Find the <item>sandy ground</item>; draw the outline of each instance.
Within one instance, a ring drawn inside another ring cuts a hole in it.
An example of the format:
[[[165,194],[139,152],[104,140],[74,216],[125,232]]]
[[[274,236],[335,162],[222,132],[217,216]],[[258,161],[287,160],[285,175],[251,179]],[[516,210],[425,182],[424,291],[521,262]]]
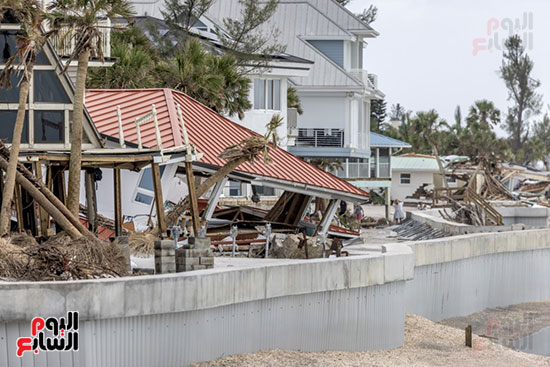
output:
[[[428,320],[415,315],[407,314],[405,328],[405,346],[396,349],[387,351],[357,352],[330,352],[312,353],[277,350],[226,357],[216,361],[200,363],[194,366],[231,367],[243,366],[266,367],[287,367],[310,366],[314,367],[329,366],[355,367],[364,366],[383,367],[405,366],[409,367],[426,366],[447,366],[476,367],[480,366],[495,367],[507,366],[522,367],[550,366],[550,358],[517,352],[494,343],[488,339],[475,336],[473,342],[474,348],[464,347],[464,331],[444,325],[434,323]]]
[[[440,323],[463,330],[468,325],[472,325],[472,329],[475,334],[490,337],[492,341],[508,347],[513,347],[513,341],[525,336],[532,334],[542,329],[550,326],[550,301],[536,302],[526,303],[504,307],[499,307],[485,310],[463,317],[457,317],[441,321]]]

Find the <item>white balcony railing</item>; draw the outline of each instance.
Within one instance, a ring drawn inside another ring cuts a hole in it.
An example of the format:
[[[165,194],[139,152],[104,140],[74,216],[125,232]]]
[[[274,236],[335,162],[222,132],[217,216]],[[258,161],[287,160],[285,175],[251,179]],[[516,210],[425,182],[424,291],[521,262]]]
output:
[[[67,29],[65,28],[60,31],[56,36],[50,38],[51,42],[59,56],[63,58],[68,57],[72,54],[75,45],[75,41],[74,32],[67,33]],[[104,57],[107,59],[111,57],[111,24],[110,19],[102,19],[98,21],[98,27],[100,27],[102,48]]]
[[[378,76],[375,74],[368,73],[366,70],[362,69],[348,69],[347,72],[355,78],[360,80],[364,86],[370,88],[374,90],[378,90]]]
[[[324,128],[298,128],[298,135],[296,138],[296,146],[326,147],[337,147],[339,148],[344,147],[344,129]]]

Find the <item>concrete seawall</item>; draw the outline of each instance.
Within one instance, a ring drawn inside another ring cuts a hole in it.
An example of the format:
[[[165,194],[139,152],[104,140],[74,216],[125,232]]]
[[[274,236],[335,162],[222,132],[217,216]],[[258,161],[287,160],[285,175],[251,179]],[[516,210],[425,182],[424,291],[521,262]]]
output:
[[[308,351],[338,350],[357,351],[394,348],[403,344],[404,312],[412,312],[436,321],[450,317],[466,315],[487,308],[524,302],[550,299],[550,230],[526,230],[509,232],[471,234],[435,240],[387,245],[388,252],[334,259],[322,259],[309,261],[244,259],[234,267],[168,275],[72,282],[16,283],[0,282],[0,366],[132,366],[183,366],[190,363],[214,359],[226,355],[278,348]],[[17,338],[30,335],[30,320],[36,316],[63,316],[69,310],[80,310],[80,352],[27,354],[22,359],[15,356]]]
[[[525,302],[550,299],[550,230],[526,230],[507,232],[464,235],[437,240],[419,242],[410,244],[415,253],[415,264],[414,279],[408,282],[406,288],[407,300],[406,311],[426,317],[435,322],[449,317],[464,316],[491,307],[503,306]]]
[[[405,282],[413,277],[414,257],[408,245],[393,246],[389,253],[325,260],[296,261],[290,260],[274,261],[250,260],[255,265],[169,275],[73,282],[15,283],[0,283],[0,366],[158,366],[181,366],[230,354],[253,352],[265,349],[283,348],[308,351],[388,349],[400,346],[403,342],[405,295]],[[27,354],[20,358],[15,355],[17,337],[30,336],[30,320],[36,316],[63,316],[69,310],[79,310],[81,319],[79,352]]]

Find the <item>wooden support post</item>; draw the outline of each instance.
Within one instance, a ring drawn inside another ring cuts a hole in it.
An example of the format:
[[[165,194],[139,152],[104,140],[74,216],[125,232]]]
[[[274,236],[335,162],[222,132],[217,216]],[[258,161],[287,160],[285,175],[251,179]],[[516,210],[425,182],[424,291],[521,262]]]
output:
[[[17,183],[15,187],[14,197],[16,212],[18,231],[21,232],[19,233],[24,232],[23,213],[22,196],[21,190],[21,186]]]
[[[163,195],[162,192],[162,188],[160,171],[158,163],[151,162],[151,168],[153,180],[155,196],[155,203],[157,214],[157,226],[158,226],[161,238],[167,238],[167,228],[165,216]]]
[[[465,344],[466,346],[471,348],[472,346],[472,326],[470,325],[468,325],[465,330]]]
[[[61,202],[62,204],[66,203],[65,176],[65,166],[50,166],[48,174],[53,193]],[[62,231],[61,227],[56,221],[56,234]]]
[[[194,236],[198,237],[200,226],[200,222],[198,208],[198,204],[194,176],[192,162],[186,160],[185,164],[187,183],[189,192],[190,206]]]
[[[122,210],[121,187],[121,176],[120,169],[113,169],[114,183],[114,199],[115,219],[114,217],[115,223],[115,236],[117,237],[122,236]]]
[[[97,205],[95,187],[95,181],[94,172],[86,170],[85,173],[85,190],[86,196],[87,214],[87,218],[89,225],[89,230],[93,233],[97,233],[96,217],[97,219]]]
[[[40,229],[40,233],[42,237],[48,237],[49,235],[48,231],[50,223],[50,219],[49,215],[45,209],[41,206],[39,206]],[[43,173],[42,166],[41,162],[36,162],[35,165],[35,170],[37,178],[43,182]]]
[[[34,199],[25,189],[21,188],[21,198],[23,225],[22,227],[27,231],[29,231],[34,237],[38,236],[37,216],[37,212]],[[33,164],[28,163],[24,165],[28,170],[32,172],[33,168]]]

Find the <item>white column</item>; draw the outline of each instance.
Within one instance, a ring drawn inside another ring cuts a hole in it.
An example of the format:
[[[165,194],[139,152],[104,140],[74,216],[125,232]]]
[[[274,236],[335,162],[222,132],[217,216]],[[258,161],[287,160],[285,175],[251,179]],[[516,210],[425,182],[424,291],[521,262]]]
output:
[[[221,180],[216,183],[211,194],[203,215],[203,220],[207,221],[211,219],[219,200],[225,186],[228,180],[227,176]]]
[[[380,178],[379,160],[379,148],[376,148],[376,178]]]
[[[339,205],[340,200],[335,199],[331,199],[325,215],[322,219],[321,223],[320,224],[320,230],[318,234],[320,236],[326,236],[329,230],[330,225],[334,216],[335,215]]]

